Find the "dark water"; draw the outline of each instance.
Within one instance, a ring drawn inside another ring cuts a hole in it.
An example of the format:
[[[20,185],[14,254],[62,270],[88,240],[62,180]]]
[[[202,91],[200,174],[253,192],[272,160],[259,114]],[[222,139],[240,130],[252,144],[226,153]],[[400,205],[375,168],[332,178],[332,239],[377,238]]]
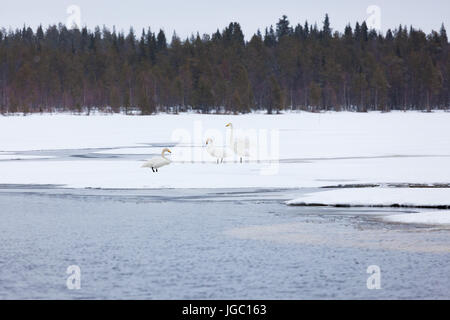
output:
[[[387,224],[379,220],[380,215],[400,212],[387,211],[288,207],[282,202],[290,197],[291,190],[74,190],[46,186],[2,186],[0,192],[0,299],[354,299],[450,299],[450,230],[428,227]],[[68,290],[66,286],[66,268],[72,264],[81,267],[81,290]],[[381,290],[368,290],[366,284],[369,275],[366,271],[369,265],[378,265],[381,269]],[[303,191],[295,190],[296,196]]]

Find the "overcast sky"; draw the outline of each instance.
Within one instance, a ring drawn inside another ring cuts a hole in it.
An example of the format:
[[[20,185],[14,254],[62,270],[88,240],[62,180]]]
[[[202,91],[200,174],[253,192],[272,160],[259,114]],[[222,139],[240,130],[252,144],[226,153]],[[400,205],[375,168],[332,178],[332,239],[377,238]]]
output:
[[[61,22],[66,23],[69,16],[66,9],[71,5],[77,5],[81,10],[81,24],[92,28],[97,25],[115,26],[119,30],[128,31],[132,25],[138,35],[143,28],[151,27],[155,32],[161,28],[170,36],[175,29],[183,39],[193,33],[211,33],[218,29],[222,30],[232,20],[240,23],[247,38],[258,30],[276,23],[283,14],[287,15],[292,24],[303,23],[306,19],[311,23],[317,22],[320,27],[326,12],[330,15],[331,25],[334,30],[342,31],[349,21],[353,26],[356,21],[363,21],[370,16],[366,11],[370,5],[377,5],[381,10],[381,30],[385,31],[389,28],[396,28],[399,24],[412,25],[428,33],[432,30],[439,30],[443,22],[449,30],[450,22],[450,0],[345,0],[280,0],[276,1],[254,0],[228,0],[224,1],[204,0],[128,0],[124,1],[98,0],[43,0],[37,1],[11,0],[0,0],[0,27],[17,28],[26,25],[35,28],[40,24],[44,26]]]

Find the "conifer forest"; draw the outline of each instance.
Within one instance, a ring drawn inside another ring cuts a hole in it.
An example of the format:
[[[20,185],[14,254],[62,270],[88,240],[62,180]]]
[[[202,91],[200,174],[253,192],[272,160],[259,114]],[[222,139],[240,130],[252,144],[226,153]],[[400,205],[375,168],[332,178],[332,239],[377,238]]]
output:
[[[320,25],[305,23],[291,24],[285,15],[274,25],[258,31],[247,40],[239,23],[235,22],[211,34],[197,34],[185,39],[159,31],[147,30],[123,32],[97,27],[93,30],[69,28],[62,24],[34,29],[26,26],[15,30],[0,29],[0,110],[2,114],[69,111],[89,113],[93,109],[111,112],[137,113],[146,115],[162,112],[174,113],[191,110],[203,113],[246,113],[257,110],[275,113],[285,109],[316,111],[329,110],[370,111],[450,109],[450,48],[445,26],[428,34],[411,26],[402,26],[382,33],[369,29],[365,22],[347,26],[344,30],[333,30],[327,14]]]

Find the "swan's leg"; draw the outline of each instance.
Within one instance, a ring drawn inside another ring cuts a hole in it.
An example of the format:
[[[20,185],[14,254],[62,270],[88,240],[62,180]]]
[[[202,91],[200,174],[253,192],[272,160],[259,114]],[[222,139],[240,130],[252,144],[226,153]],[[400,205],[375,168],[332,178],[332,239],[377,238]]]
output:
[[[159,172],[157,167],[156,170],[157,174]]]
[[[217,164],[219,164],[219,159],[217,159]]]
[[[152,171],[155,172],[154,168],[152,166]]]
[[[240,163],[243,163],[243,160],[241,156],[240,161]]]
[[[223,157],[221,160],[221,163],[225,162],[224,161]]]

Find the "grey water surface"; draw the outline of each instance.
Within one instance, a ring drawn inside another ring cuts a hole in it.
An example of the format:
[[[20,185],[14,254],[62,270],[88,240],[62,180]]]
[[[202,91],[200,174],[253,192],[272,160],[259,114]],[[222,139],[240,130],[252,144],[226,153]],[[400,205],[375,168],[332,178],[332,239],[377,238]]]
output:
[[[436,227],[388,224],[379,219],[382,215],[404,212],[404,210],[309,208],[285,206],[284,201],[309,190],[234,189],[216,190],[191,189],[141,190],[64,189],[57,186],[37,186],[3,185],[0,189],[0,299],[450,299],[450,230]],[[67,267],[78,265],[81,271],[81,289],[72,291],[67,288]],[[381,290],[367,289],[367,267],[377,265],[381,270]]]

